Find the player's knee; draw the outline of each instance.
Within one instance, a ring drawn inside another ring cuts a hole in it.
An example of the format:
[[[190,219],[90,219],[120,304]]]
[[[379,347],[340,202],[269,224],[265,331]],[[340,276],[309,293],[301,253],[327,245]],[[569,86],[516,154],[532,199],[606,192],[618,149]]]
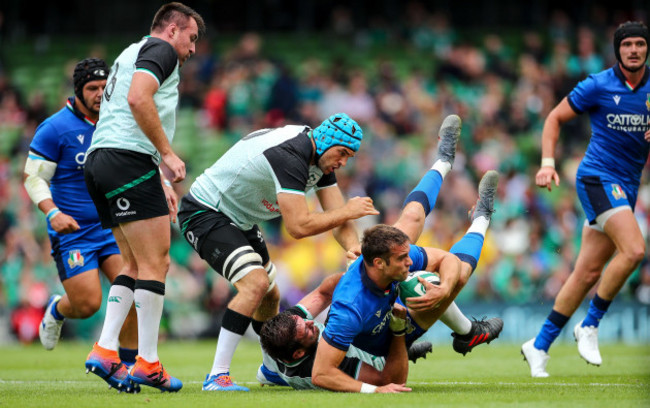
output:
[[[269,283],[266,271],[263,269],[255,269],[238,281],[237,281],[235,285],[240,295],[244,297],[248,300],[258,302],[262,300],[267,292],[269,287]]]
[[[101,297],[90,297],[76,302],[72,305],[75,311],[75,317],[82,319],[88,318],[92,316],[100,309],[102,300]]]
[[[646,249],[645,244],[642,240],[640,242],[632,244],[620,251],[620,254],[625,257],[627,262],[635,266],[635,267],[643,261],[645,254]]]
[[[403,209],[398,222],[404,225],[423,225],[425,218],[425,214],[421,205],[414,202],[410,202]]]

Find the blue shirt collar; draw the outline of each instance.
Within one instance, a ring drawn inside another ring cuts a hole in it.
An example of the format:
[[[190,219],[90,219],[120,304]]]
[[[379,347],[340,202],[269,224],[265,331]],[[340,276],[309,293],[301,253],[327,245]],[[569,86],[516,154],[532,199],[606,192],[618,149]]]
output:
[[[365,263],[361,260],[361,264],[359,268],[361,279],[364,286],[370,290],[370,292],[380,297],[388,296],[396,284],[396,282],[393,282],[385,289],[380,288],[375,282],[370,279],[368,275],[365,267]]]
[[[616,63],[613,69],[615,74],[627,89],[627,80],[620,67],[620,63]],[[650,73],[650,69],[646,64],[643,77],[639,84],[631,92],[635,92],[643,86],[645,85],[648,80]]]

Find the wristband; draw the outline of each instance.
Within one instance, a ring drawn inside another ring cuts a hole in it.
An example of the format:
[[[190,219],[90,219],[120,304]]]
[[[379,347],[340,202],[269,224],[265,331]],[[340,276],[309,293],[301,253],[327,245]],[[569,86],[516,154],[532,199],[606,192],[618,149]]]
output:
[[[377,387],[373,385],[365,383],[362,383],[360,391],[360,393],[375,393],[375,391]]]
[[[51,222],[52,219],[59,214],[60,214],[60,210],[56,207],[54,207],[46,213],[46,219]]]
[[[171,182],[169,180],[165,179],[164,178],[163,183],[164,185],[168,187],[172,187]]]
[[[555,169],[555,162],[554,158],[542,158],[541,161],[541,167],[550,167],[554,169]]]
[[[407,324],[406,320],[395,316],[391,314],[389,323],[389,327],[392,332],[394,336],[402,336],[406,334],[407,328]]]

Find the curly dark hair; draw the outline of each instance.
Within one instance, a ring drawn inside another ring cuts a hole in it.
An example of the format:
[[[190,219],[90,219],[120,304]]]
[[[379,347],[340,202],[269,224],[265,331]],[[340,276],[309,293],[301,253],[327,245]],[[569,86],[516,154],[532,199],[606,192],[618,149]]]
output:
[[[296,339],[296,323],[292,313],[285,311],[268,320],[264,323],[260,332],[260,343],[268,355],[275,359],[291,362],[293,359],[293,353],[302,346]]]
[[[402,231],[392,226],[383,224],[379,224],[366,230],[363,237],[361,251],[364,258],[364,263],[369,266],[372,265],[375,258],[382,258],[388,265],[390,262],[391,250],[395,245],[400,246],[409,241],[409,237]]]

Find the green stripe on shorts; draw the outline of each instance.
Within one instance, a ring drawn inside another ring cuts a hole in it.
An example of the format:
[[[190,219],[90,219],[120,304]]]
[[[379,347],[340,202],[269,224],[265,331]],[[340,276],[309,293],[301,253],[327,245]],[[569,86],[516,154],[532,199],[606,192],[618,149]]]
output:
[[[154,176],[159,170],[151,170],[151,171],[131,182],[106,194],[105,197],[109,199],[147,180]]]

